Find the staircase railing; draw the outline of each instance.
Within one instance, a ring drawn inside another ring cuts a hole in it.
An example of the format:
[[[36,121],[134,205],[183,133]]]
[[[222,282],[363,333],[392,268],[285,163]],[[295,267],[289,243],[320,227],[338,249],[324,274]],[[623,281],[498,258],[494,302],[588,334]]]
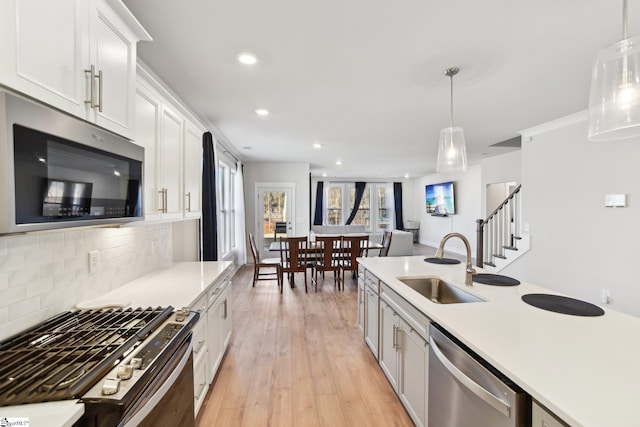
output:
[[[506,258],[505,254],[505,250],[517,250],[517,246],[516,241],[521,238],[516,234],[520,232],[521,212],[521,202],[520,197],[521,184],[485,219],[477,219],[477,244],[476,263],[478,267],[482,267],[486,264],[495,268],[494,258]]]

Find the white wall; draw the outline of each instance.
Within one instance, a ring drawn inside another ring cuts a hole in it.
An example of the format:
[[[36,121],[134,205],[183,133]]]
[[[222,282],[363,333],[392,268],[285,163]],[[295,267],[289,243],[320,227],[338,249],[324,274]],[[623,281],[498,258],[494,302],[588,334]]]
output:
[[[482,181],[481,185],[482,191],[482,213],[491,213],[497,205],[493,208],[488,208],[487,200],[491,198],[487,194],[487,186],[491,184],[509,182],[521,183],[521,174],[522,150],[517,150],[502,155],[485,158],[481,161],[482,173]],[[501,202],[506,198],[503,196]],[[482,217],[487,218],[486,214]]]
[[[567,118],[568,124],[552,123],[549,129],[535,129],[529,134],[523,134],[522,163],[522,204],[523,222],[530,224],[531,250],[506,269],[503,273],[600,305],[600,293],[603,288],[611,291],[612,303],[610,307],[640,317],[640,286],[636,265],[639,252],[640,222],[640,183],[638,169],[640,154],[640,138],[605,142],[589,142],[586,138],[587,128],[586,113]],[[604,208],[605,194],[627,193],[627,208]]]
[[[413,216],[420,221],[420,236],[419,240],[421,244],[437,247],[442,238],[447,234],[453,232],[458,232],[464,235],[470,242],[473,256],[475,257],[476,247],[476,220],[483,217],[482,202],[481,173],[482,169],[480,165],[469,166],[465,173],[445,174],[435,174],[415,179],[413,198],[415,204]],[[425,185],[432,184],[454,180],[454,189],[456,214],[445,217],[438,217],[427,214],[425,205],[426,201]],[[465,254],[466,250],[462,241],[458,239],[448,241],[445,249],[456,253]]]
[[[306,163],[249,162],[244,165],[244,175],[246,226],[247,233],[255,233],[255,207],[257,194],[255,192],[255,184],[260,182],[277,183],[295,183],[295,233],[298,235],[306,235],[310,229],[309,214],[309,179],[310,165]],[[245,241],[248,238],[244,236]]]
[[[12,335],[62,312],[73,308],[77,302],[93,299],[148,273],[171,264],[171,225],[167,223],[156,225],[139,225],[121,228],[68,229],[52,232],[5,236],[0,237],[0,340]],[[89,274],[88,263],[88,251],[99,251],[99,269],[95,274]]]

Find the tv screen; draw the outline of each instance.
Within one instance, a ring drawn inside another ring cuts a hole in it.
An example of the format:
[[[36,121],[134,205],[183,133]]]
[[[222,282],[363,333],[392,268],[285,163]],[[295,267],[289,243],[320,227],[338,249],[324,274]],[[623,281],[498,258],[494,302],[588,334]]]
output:
[[[455,214],[454,182],[444,182],[446,183],[432,184],[425,186],[426,198],[426,212],[434,216],[445,216]]]

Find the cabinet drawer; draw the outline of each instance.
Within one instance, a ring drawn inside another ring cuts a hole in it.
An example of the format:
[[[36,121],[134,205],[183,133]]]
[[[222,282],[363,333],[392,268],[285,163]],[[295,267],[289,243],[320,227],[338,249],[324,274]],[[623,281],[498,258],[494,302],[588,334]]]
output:
[[[206,395],[208,389],[207,372],[207,358],[203,357],[194,367],[194,407],[195,415],[197,415]]]
[[[193,344],[193,352],[194,364],[197,364],[199,359],[203,357],[203,354],[205,354],[207,349],[206,336],[206,317],[201,317],[197,324],[193,329],[193,336],[192,340]]]
[[[380,288],[379,290],[380,282],[378,278],[374,275],[371,272],[367,271],[365,277],[365,282],[367,286],[371,289],[377,294],[379,294],[380,290]]]

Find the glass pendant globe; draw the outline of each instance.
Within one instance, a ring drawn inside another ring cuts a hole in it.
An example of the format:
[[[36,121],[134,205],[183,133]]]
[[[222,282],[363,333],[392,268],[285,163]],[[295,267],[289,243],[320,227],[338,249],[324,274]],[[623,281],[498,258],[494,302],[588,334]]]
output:
[[[588,136],[590,140],[609,140],[629,138],[640,136],[640,36],[623,40],[599,52],[594,65],[591,84],[589,107],[589,121]]]
[[[466,171],[467,163],[465,141],[463,129],[459,127],[448,127],[441,130],[439,139],[437,165],[437,172],[441,173]]]

